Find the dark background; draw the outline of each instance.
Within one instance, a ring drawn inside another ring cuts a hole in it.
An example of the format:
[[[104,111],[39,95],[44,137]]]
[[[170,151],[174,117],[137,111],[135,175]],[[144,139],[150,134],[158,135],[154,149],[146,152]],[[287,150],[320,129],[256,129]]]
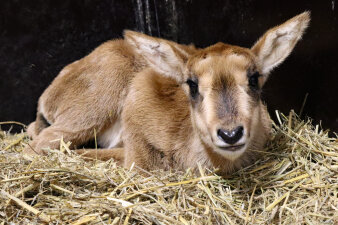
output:
[[[60,1],[50,0],[13,0],[9,1],[1,0],[0,8],[0,121],[16,120],[27,124],[35,119],[37,100],[43,91],[64,66],[86,55],[103,42],[110,39],[120,38],[124,29],[138,30],[148,34],[187,44],[192,43],[199,47],[205,47],[220,41],[245,47],[250,47],[268,29],[306,10],[311,10],[312,20],[308,30],[289,58],[271,74],[270,79],[264,89],[264,97],[273,118],[277,109],[285,113],[292,109],[299,113],[306,94],[308,93],[303,115],[313,117],[316,123],[322,122],[323,128],[329,128],[334,131],[338,132],[337,101],[338,67],[338,26],[337,17],[338,3],[334,0],[299,0],[295,1],[247,0],[200,0],[90,0],[64,0]]]

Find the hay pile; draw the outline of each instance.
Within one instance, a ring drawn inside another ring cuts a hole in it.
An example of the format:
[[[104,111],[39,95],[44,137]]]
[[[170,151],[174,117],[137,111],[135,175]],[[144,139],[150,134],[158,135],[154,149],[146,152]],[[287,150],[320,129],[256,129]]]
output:
[[[13,135],[1,131],[0,138],[0,224],[15,223],[22,224],[48,222],[55,224],[273,224],[338,224],[338,138],[328,138],[328,132],[320,130],[318,126],[312,126],[310,121],[300,121],[294,113],[287,117],[278,113],[280,125],[274,125],[274,135],[263,158],[250,167],[242,169],[231,177],[222,178],[209,171],[204,171],[201,167],[199,177],[189,172],[168,172],[158,171],[151,173],[149,177],[140,176],[134,169],[128,170],[117,167],[114,161],[103,162],[99,161],[87,162],[72,153],[67,153],[67,145],[62,143],[65,154],[59,151],[51,151],[49,156],[32,157],[20,154],[24,143],[28,141],[24,133]]]

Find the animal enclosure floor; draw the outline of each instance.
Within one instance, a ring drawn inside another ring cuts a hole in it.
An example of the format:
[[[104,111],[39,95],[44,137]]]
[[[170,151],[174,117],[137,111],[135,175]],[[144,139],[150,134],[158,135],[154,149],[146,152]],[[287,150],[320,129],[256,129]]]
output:
[[[198,176],[189,172],[159,171],[151,172],[146,176],[140,175],[133,167],[129,170],[118,167],[114,161],[86,161],[68,150],[67,143],[60,141],[61,151],[51,150],[47,156],[31,156],[20,153],[28,139],[25,132],[13,135],[0,130],[0,224],[14,223],[18,224],[39,223],[44,222],[56,224],[198,224],[338,224],[338,138],[328,138],[328,132],[322,130],[317,126],[311,125],[311,121],[302,121],[292,112],[288,117],[278,113],[279,125],[274,125],[273,136],[260,160],[228,177],[218,177],[214,172],[201,169]]]

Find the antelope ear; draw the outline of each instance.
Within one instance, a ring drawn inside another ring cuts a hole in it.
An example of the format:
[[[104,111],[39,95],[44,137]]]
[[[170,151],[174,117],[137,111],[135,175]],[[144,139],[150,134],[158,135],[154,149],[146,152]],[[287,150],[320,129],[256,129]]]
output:
[[[188,52],[183,49],[182,46],[174,42],[169,41],[162,39],[153,37],[140,33],[132,31],[125,31],[124,36],[125,40],[134,47],[137,53],[144,57],[151,67],[156,71],[165,76],[173,78],[179,82],[179,83],[183,82],[183,72],[184,66],[189,56]]]
[[[303,13],[296,16],[282,24],[271,29],[266,32],[255,44],[251,49],[258,58],[258,69],[261,74],[266,75],[274,68],[284,61],[287,56],[291,53],[296,44],[301,38],[305,30],[308,26],[310,19],[310,12],[307,11]]]

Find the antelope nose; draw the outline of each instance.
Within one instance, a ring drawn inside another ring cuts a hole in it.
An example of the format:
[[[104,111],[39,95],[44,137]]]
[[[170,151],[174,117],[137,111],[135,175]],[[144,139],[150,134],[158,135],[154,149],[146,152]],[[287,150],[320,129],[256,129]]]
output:
[[[232,145],[239,141],[243,135],[244,128],[242,127],[244,126],[239,126],[234,129],[230,131],[221,129],[218,129],[217,134],[220,139],[226,143]]]

